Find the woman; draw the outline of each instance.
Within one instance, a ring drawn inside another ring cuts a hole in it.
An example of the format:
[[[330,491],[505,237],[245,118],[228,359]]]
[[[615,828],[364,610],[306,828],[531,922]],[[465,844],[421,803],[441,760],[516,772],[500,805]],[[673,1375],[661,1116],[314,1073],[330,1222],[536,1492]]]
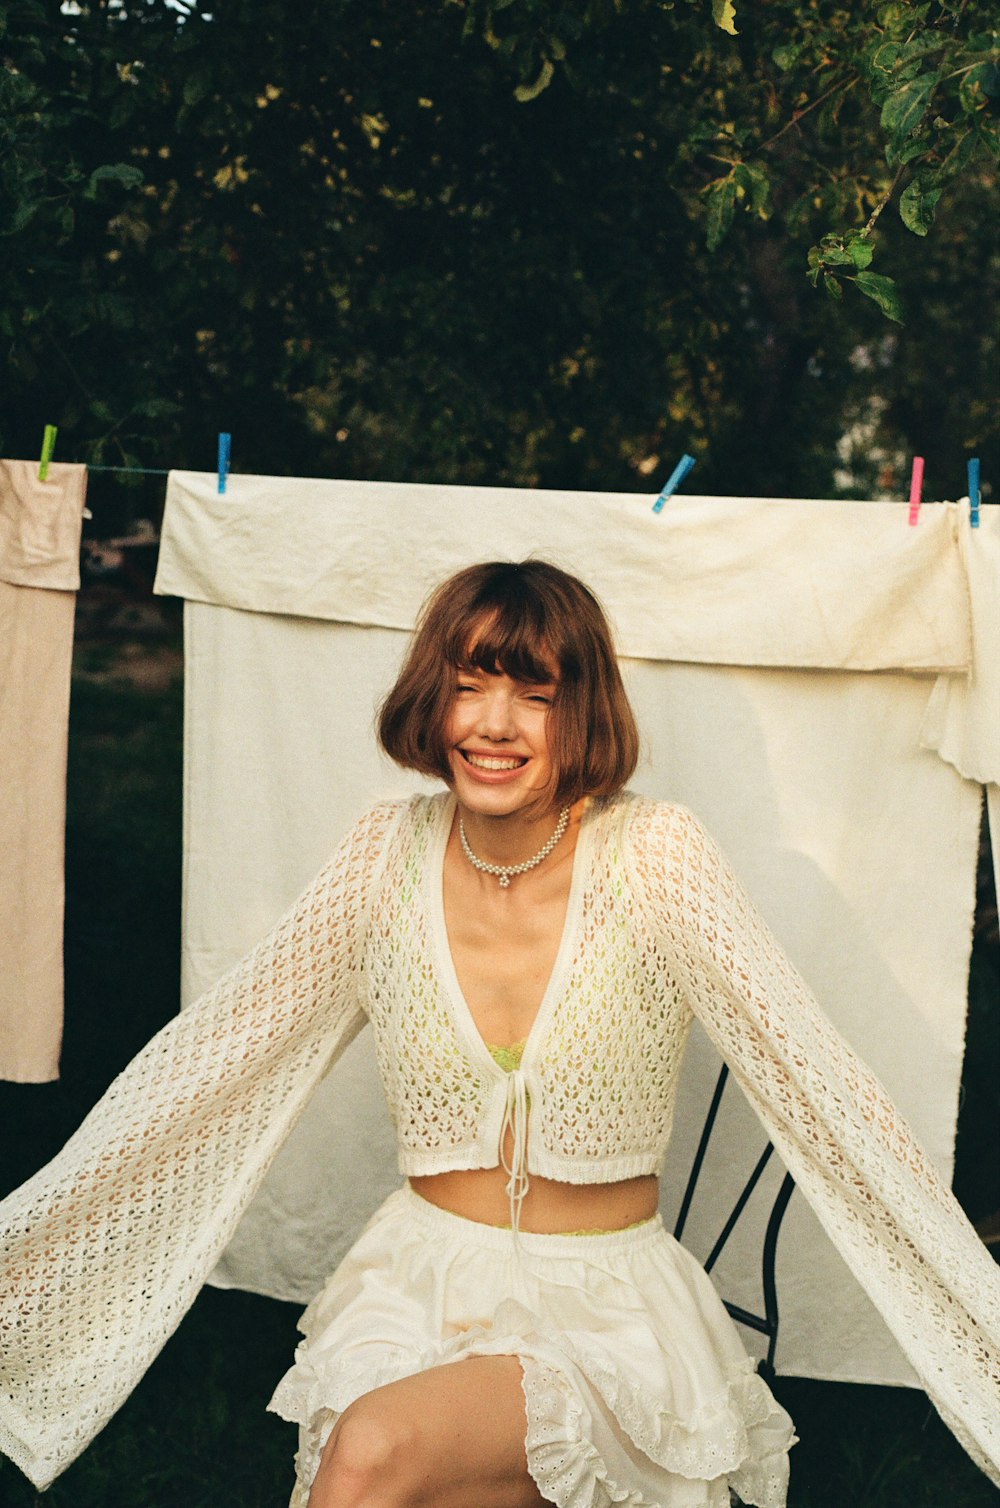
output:
[[[410,1181],[383,1206],[302,1320],[305,1338],[271,1405],[301,1426],[295,1508],[530,1505],[720,1508],[735,1490],[745,1503],[781,1508],[792,1425],[753,1370],[708,1279],[659,1224],[656,1187],[687,1029],[696,1014],[726,1057],[803,1191],[891,1326],[947,1420],[979,1463],[1000,1475],[1000,1303],[993,1265],[877,1083],[822,1018],[700,825],[682,809],[621,794],[638,746],[603,615],[582,583],[541,562],[476,566],[447,581],[432,598],[380,720],[382,742],[397,761],[445,780],[446,794],[376,807],[358,825],[302,899],[252,955],[144,1049],[56,1161],[5,1206],[10,1233],[1,1351],[0,1442],[40,1485],[65,1465],[124,1396],[183,1312],[316,1082],[367,1018]]]

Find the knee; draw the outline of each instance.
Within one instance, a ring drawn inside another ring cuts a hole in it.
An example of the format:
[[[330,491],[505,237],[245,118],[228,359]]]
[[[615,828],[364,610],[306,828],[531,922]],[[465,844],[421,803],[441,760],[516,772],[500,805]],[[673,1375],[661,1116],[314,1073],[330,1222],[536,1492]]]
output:
[[[310,1508],[402,1508],[411,1500],[408,1486],[418,1448],[417,1432],[404,1420],[387,1414],[361,1399],[342,1414],[328,1441],[309,1501]]]

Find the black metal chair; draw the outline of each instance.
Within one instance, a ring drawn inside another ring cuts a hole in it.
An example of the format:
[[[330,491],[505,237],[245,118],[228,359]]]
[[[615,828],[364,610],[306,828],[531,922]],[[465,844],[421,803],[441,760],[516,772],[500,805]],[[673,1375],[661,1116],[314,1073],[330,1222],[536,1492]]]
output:
[[[774,1360],[777,1342],[779,1318],[775,1276],[776,1245],[781,1224],[794,1187],[793,1177],[786,1173],[774,1201],[766,1228],[762,1254],[762,1282],[764,1314],[758,1315],[730,1302],[725,1303],[726,1309],[736,1321],[768,1337],[767,1357],[759,1366],[760,1374],[770,1381],[775,1375]],[[728,1066],[722,1064],[675,1224],[674,1237],[681,1239],[729,1073]],[[747,1180],[704,1265],[706,1271],[710,1272],[724,1248],[775,1149],[768,1143]]]

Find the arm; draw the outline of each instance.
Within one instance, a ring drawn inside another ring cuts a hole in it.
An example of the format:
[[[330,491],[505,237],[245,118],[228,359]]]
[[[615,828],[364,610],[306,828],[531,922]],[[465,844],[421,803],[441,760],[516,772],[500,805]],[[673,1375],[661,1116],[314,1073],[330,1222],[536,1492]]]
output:
[[[57,1157],[0,1206],[0,1445],[39,1487],[46,1485],[75,1458],[131,1391],[190,1305],[279,1148],[318,1083],[363,1024],[357,985],[360,951],[376,876],[399,806],[378,806],[357,824],[301,898],[246,958],[153,1038],[116,1080]]]
[[[832,1027],[766,927],[713,841],[688,811],[662,804],[645,803],[632,822],[631,864],[642,928],[672,968],[694,1011],[733,1072],[786,1165],[859,1282],[878,1307],[939,1411],[974,1460],[1000,1483],[1000,1274],[955,1200],[921,1150],[883,1087]]]

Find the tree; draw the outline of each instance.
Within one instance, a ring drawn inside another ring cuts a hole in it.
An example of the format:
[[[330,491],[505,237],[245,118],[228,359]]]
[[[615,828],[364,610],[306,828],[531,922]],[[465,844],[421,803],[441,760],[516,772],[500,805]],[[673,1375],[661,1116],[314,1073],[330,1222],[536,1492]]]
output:
[[[696,83],[688,108],[691,123],[688,192],[703,195],[708,247],[719,246],[740,209],[767,220],[780,193],[793,231],[822,211],[844,225],[865,211],[863,224],[826,234],[809,252],[810,278],[839,299],[845,278],[891,318],[901,322],[903,305],[892,278],[871,272],[877,220],[898,192],[900,219],[918,237],[929,234],[942,195],[962,177],[976,179],[981,165],[1000,157],[1000,126],[990,105],[1000,90],[998,35],[965,0],[918,4],[905,0],[854,7],[817,3],[806,6],[775,1],[740,11],[742,46],[684,55],[671,85]],[[470,0],[467,30],[481,35],[515,77],[517,98],[528,103],[549,87],[560,71],[581,94],[607,87],[607,77],[579,64],[585,44],[592,58],[594,38],[609,39],[632,13],[654,26],[660,12],[675,16],[678,0],[593,0],[585,6],[552,7],[547,0]],[[738,38],[735,0],[711,0],[716,26]],[[629,84],[619,76],[614,86],[627,94]],[[877,143],[884,161],[871,161]]]
[[[863,222],[886,192],[876,107],[866,86],[849,84],[863,28],[830,0],[813,0],[796,31],[784,0],[738,15],[739,36],[720,31],[702,0],[595,0],[583,6],[392,4],[387,0],[233,0],[210,9],[152,1],[82,5],[69,16],[56,0],[14,0],[6,15],[0,156],[4,269],[0,313],[8,376],[1,446],[31,455],[46,419],[61,424],[60,454],[95,462],[212,467],[216,430],[232,430],[236,469],[652,491],[682,449],[699,455],[699,490],[824,495],[902,487],[902,458],[913,445],[928,457],[928,496],[962,491],[962,450],[987,442],[993,335],[980,313],[996,271],[986,202],[990,168],[978,144],[940,202],[934,235],[919,239],[884,213],[877,228],[899,285],[919,313],[898,333],[869,299],[827,299],[803,277],[807,245],[849,205]],[[827,244],[814,268],[824,286],[861,277],[854,226],[840,233],[849,266]],[[987,138],[986,103],[968,115],[978,142]],[[841,35],[840,61],[825,63],[822,41]],[[984,477],[996,474],[997,457],[984,451]],[[946,388],[922,376],[950,372]]]

